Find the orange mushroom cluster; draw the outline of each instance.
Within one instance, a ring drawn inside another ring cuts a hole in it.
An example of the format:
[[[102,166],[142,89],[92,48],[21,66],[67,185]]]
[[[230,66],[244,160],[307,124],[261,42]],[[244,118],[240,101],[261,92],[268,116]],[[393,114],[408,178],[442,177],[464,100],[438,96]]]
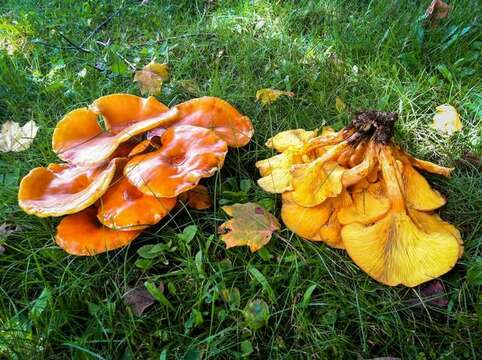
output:
[[[434,211],[445,204],[445,199],[438,191],[434,190],[416,168],[449,177],[452,169],[414,158],[391,141],[397,114],[370,111],[357,114],[349,126],[338,132],[326,127],[319,136],[316,132],[299,129],[282,132],[267,141],[266,145],[280,153],[256,164],[262,177],[257,181],[265,191],[282,194],[282,219],[288,228],[305,239],[324,242],[331,247],[345,249],[354,262],[374,279],[391,286],[401,284],[412,287],[444,274],[453,267],[463,251],[461,235],[454,226],[442,220]]]
[[[152,97],[144,98],[126,94],[115,94],[98,98],[90,107],[73,110],[58,122],[53,134],[52,144],[54,152],[65,162],[32,169],[21,181],[18,196],[19,205],[26,213],[42,217],[67,215],[60,221],[55,238],[58,245],[72,255],[93,255],[127,245],[137,237],[144,229],[157,223],[171,211],[179,200],[194,208],[203,209],[210,207],[210,200],[207,188],[199,184],[200,180],[211,176],[223,166],[228,147],[241,147],[249,142],[253,134],[253,129],[250,119],[242,115],[226,101],[213,97],[204,97],[191,100],[169,108]]]

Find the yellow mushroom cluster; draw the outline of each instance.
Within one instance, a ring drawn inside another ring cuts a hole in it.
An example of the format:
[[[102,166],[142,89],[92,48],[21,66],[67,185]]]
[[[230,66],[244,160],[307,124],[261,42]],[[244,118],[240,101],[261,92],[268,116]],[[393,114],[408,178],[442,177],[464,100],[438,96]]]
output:
[[[330,128],[324,128],[321,133],[299,129],[284,131],[269,139],[266,145],[279,153],[275,156],[255,163],[262,177],[257,182],[265,191],[282,195],[282,220],[289,229],[301,237],[314,241],[321,241],[334,248],[345,249],[353,261],[370,276],[382,283],[392,286],[401,284],[412,287],[437,277],[449,271],[455,264],[463,251],[461,235],[454,226],[442,220],[435,211],[445,204],[446,200],[438,191],[433,189],[417,169],[449,177],[453,169],[444,167],[412,157],[391,141],[397,114],[391,113],[368,111],[358,113],[350,125],[338,132]]]

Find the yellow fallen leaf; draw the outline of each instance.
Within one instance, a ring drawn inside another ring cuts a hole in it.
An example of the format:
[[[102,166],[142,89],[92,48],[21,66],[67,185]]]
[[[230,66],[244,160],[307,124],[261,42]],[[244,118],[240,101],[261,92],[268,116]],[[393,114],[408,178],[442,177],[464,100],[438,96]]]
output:
[[[31,120],[21,127],[18,123],[12,121],[8,121],[3,124],[0,133],[0,152],[16,152],[23,151],[29,148],[35,137],[38,131],[38,127],[35,122]]]
[[[146,94],[153,95],[160,93],[162,85],[169,77],[169,69],[168,64],[160,64],[152,62],[147,65],[141,70],[136,71],[134,78],[134,81],[139,83],[139,87],[142,94]]]
[[[263,106],[272,104],[273,103],[277,101],[280,96],[288,96],[293,97],[295,94],[292,92],[278,90],[269,88],[264,88],[266,89],[261,89],[256,92],[256,100],[260,102]]]
[[[451,135],[456,132],[461,130],[463,126],[461,121],[460,116],[457,111],[453,106],[449,105],[441,105],[436,108],[436,113],[433,118],[433,122],[431,127],[435,129],[444,134]]]
[[[254,252],[260,249],[270,241],[273,232],[280,228],[280,224],[274,216],[258,204],[254,203],[247,203],[243,204],[236,204],[229,206],[224,206],[222,209],[232,218],[219,226],[219,233],[221,236],[221,240],[225,242],[227,248],[246,245]]]
[[[336,97],[335,103],[335,107],[338,112],[342,112],[346,109],[346,105],[340,97]]]

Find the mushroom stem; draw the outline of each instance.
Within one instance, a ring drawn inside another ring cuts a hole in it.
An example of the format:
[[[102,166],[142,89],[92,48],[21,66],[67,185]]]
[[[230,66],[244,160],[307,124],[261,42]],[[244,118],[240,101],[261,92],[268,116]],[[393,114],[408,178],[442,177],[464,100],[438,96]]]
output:
[[[386,188],[386,192],[388,197],[391,201],[391,206],[392,210],[397,211],[405,211],[405,200],[402,191],[402,187],[399,182],[400,174],[397,174],[398,168],[392,153],[390,146],[386,145],[380,145],[379,152],[380,164]]]

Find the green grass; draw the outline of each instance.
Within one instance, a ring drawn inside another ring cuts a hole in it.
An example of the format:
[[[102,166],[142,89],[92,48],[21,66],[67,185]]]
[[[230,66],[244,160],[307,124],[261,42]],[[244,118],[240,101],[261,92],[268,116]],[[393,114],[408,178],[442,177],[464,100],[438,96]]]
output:
[[[480,163],[467,160],[467,154],[482,155],[482,127],[480,2],[473,0],[451,1],[454,11],[439,27],[423,31],[418,20],[430,1],[356,1],[331,0],[309,1],[147,1],[64,1],[4,0],[0,7],[0,122],[11,119],[23,123],[33,118],[41,127],[32,148],[22,153],[1,154],[0,222],[16,223],[21,229],[1,241],[6,251],[0,255],[0,359],[144,359],[173,358],[238,359],[252,344],[252,358],[321,359],[350,359],[393,356],[405,359],[480,359],[481,337],[480,281],[473,280],[480,268],[482,229],[482,176]],[[395,139],[416,156],[458,168],[451,179],[429,176],[434,186],[448,196],[448,205],[441,210],[442,217],[461,228],[466,250],[456,267],[442,278],[449,304],[444,308],[425,301],[422,307],[413,304],[421,289],[391,288],[377,283],[357,268],[344,252],[302,240],[284,228],[262,254],[251,254],[247,248],[227,249],[215,234],[217,226],[225,219],[219,202],[260,201],[279,216],[279,199],[258,189],[254,162],[271,154],[262,144],[274,133],[295,127],[312,128],[329,125],[339,128],[349,121],[351,112],[367,108],[400,112]],[[220,96],[252,118],[256,131],[253,141],[245,148],[230,151],[223,171],[207,182],[217,201],[213,210],[205,211],[180,210],[160,225],[149,229],[131,247],[90,258],[76,258],[65,254],[52,241],[58,219],[41,219],[24,214],[15,202],[19,179],[32,168],[57,161],[50,147],[51,132],[63,114],[108,93],[125,92],[139,95],[131,66],[141,67],[153,58],[170,64],[172,78],[157,98],[169,105],[202,95]],[[157,302],[141,316],[134,316],[122,299],[127,290],[148,281],[165,284],[164,294],[172,307]],[[465,129],[449,139],[428,128],[436,106],[448,102],[460,111]],[[254,332],[243,324],[242,309],[255,298],[266,301],[270,314],[268,325]],[[166,243],[171,240],[177,249],[165,252],[156,264],[145,271],[137,267],[138,249],[145,244]],[[265,86],[296,92],[295,98],[284,98],[267,109],[254,101],[256,90]],[[227,305],[221,299],[222,289],[239,288],[240,300]],[[187,225],[197,225],[198,233],[190,243],[176,237]],[[334,107],[337,95],[349,106],[346,112],[338,113]],[[183,80],[193,80],[198,89],[188,89]],[[238,199],[225,191],[241,191]]]

